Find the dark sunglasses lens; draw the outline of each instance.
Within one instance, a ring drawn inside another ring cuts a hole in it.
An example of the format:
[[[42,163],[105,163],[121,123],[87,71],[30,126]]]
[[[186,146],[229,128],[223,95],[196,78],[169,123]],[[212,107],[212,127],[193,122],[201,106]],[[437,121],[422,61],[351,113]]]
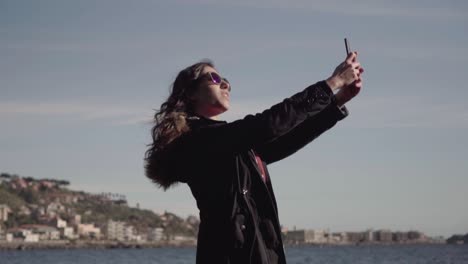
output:
[[[221,78],[218,74],[214,72],[210,72],[210,74],[211,78],[214,83],[219,84],[221,83]]]

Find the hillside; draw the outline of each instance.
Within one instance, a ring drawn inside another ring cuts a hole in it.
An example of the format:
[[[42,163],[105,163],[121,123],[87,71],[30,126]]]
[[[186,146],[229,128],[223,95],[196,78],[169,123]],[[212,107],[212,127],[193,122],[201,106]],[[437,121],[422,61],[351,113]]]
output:
[[[48,224],[57,216],[69,222],[79,216],[82,223],[93,223],[99,227],[104,227],[108,220],[121,221],[133,226],[139,232],[145,232],[151,228],[162,227],[167,236],[181,235],[195,237],[198,229],[198,220],[195,216],[183,219],[172,213],[157,214],[150,210],[135,208],[128,206],[125,196],[111,193],[99,194],[93,194],[82,191],[68,189],[69,181],[50,179],[35,179],[31,177],[23,177],[2,173],[0,177],[0,205],[5,203],[11,210],[8,220],[5,224],[5,228],[12,228],[24,224]]]

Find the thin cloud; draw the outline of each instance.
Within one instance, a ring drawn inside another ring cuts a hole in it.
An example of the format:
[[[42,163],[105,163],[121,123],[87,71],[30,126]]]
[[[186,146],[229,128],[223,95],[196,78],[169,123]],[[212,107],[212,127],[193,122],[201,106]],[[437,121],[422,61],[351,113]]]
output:
[[[39,102],[2,102],[0,105],[0,118],[20,115],[25,116],[40,116],[48,118],[71,117],[81,121],[108,120],[114,124],[127,125],[136,123],[151,119],[151,114],[142,107],[127,106],[108,104],[93,104],[86,102],[49,102],[45,103]]]
[[[238,1],[218,0],[197,0],[193,1],[179,0],[178,3],[194,4],[230,6],[265,9],[298,9],[309,12],[329,13],[332,14],[358,16],[396,17],[407,18],[436,19],[466,19],[468,12],[460,8],[453,7],[442,7],[424,6],[411,6],[406,2],[376,1],[365,0],[357,1],[317,1],[295,0],[291,1],[269,0],[255,0],[251,1],[243,0]]]
[[[349,122],[345,122],[345,126],[360,128],[456,128],[468,128],[468,107],[458,104],[440,104],[430,103],[430,101],[419,97],[397,96],[391,97],[372,97],[356,98],[349,107],[351,115]]]
[[[342,122],[344,126],[356,128],[410,128],[447,127],[468,128],[468,107],[458,104],[447,104],[425,103],[429,101],[420,98],[404,96],[395,96],[391,97],[359,97],[347,104],[351,115]],[[27,116],[42,116],[48,118],[71,117],[84,122],[98,120],[105,120],[108,124],[119,125],[139,125],[148,126],[152,125],[153,109],[142,107],[107,104],[95,104],[74,102],[68,103],[57,102],[41,103],[31,103],[7,102],[0,104],[0,119],[2,118],[20,115]],[[233,102],[229,111],[221,115],[220,120],[233,121],[244,117],[249,114],[259,113],[284,99],[282,98],[264,97],[256,100],[248,99]]]

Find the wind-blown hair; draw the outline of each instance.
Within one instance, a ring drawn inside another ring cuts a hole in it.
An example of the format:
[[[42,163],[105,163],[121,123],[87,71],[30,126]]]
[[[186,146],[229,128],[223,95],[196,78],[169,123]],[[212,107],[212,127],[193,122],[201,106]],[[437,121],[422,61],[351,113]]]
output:
[[[196,81],[200,76],[203,70],[207,65],[214,68],[214,64],[209,60],[203,60],[188,67],[180,71],[172,85],[170,95],[166,101],[161,106],[154,116],[154,126],[151,131],[153,141],[145,153],[145,175],[160,187],[165,190],[177,181],[169,174],[169,168],[166,167],[162,158],[162,152],[167,145],[176,138],[190,130],[186,121],[186,117],[194,113],[193,104],[189,97],[198,89]]]

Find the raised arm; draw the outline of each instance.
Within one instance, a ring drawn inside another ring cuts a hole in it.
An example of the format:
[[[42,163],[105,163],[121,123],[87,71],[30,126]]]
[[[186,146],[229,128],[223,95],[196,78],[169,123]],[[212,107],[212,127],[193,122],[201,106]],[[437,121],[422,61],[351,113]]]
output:
[[[198,129],[196,128],[190,133],[192,138],[202,150],[213,152],[238,152],[243,151],[263,145],[285,134],[307,119],[313,117],[319,113],[332,103],[333,94],[324,81],[322,81],[308,87],[302,91],[290,97],[262,112],[254,115],[248,115],[244,118],[230,123],[217,123],[206,126],[202,126]]]
[[[269,164],[285,158],[299,150],[336,124],[336,123],[344,118],[349,114],[344,104],[356,96],[359,92],[362,86],[362,82],[361,75],[364,71],[356,59],[357,53],[353,52],[348,57],[345,62],[339,65],[335,71],[334,75],[326,81],[324,86],[328,86],[329,90],[333,90],[336,86],[341,86],[340,79],[335,78],[340,69],[348,65],[356,70],[352,73],[357,77],[355,81],[342,87],[335,96],[332,96],[332,102],[321,112],[309,118],[287,133],[266,144],[259,146],[256,151],[268,165]]]
[[[339,108],[334,101],[322,111],[316,115],[307,119],[287,133],[255,149],[262,159],[268,164],[281,160],[296,152],[312,141],[326,131],[331,128],[339,121],[346,117],[348,114],[346,107]]]

